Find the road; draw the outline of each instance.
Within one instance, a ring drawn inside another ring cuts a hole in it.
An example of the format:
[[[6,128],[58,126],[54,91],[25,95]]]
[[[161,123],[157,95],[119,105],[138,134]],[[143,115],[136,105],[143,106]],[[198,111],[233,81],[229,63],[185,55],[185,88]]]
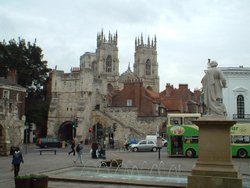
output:
[[[158,152],[127,152],[115,150],[107,150],[106,155],[107,159],[122,159],[126,164],[130,163],[139,168],[141,167],[149,169],[153,168],[154,164],[162,164],[166,171],[167,170],[175,168],[179,168],[179,170],[188,174],[190,173],[192,168],[195,164],[198,158],[171,158],[167,156],[166,148],[162,148],[160,155],[160,161],[159,159]],[[26,149],[25,145],[22,150],[24,159],[24,164],[21,165],[20,175],[35,173],[45,173],[50,172],[54,170],[74,166],[73,160],[77,157],[76,156],[68,155],[69,148],[59,149],[55,156],[53,152],[40,155],[38,151],[35,150],[36,147],[33,145],[29,145]],[[0,156],[0,187],[5,187],[14,188],[14,173],[10,171],[11,167],[11,156]],[[233,162],[238,169],[240,173],[249,178],[248,180],[250,181],[249,174],[250,176],[250,158],[243,159],[233,158]],[[78,183],[69,183],[71,184],[57,182],[49,181],[49,188],[56,187],[69,187],[73,188],[80,187]],[[84,162],[88,161],[88,164],[96,164],[98,160],[92,159],[89,153],[90,149],[89,146],[85,146],[83,156]],[[103,187],[116,187],[115,185],[111,185],[93,184],[91,183],[86,185],[90,188]],[[120,184],[119,187],[123,188]],[[136,188],[140,188],[138,185]],[[123,186],[128,187],[130,186]]]

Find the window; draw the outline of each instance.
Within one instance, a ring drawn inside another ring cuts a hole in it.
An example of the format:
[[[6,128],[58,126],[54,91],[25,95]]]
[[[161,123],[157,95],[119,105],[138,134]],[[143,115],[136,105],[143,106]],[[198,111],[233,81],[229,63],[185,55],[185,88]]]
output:
[[[191,143],[189,144],[194,143],[198,143],[198,136],[186,136],[184,139],[184,143]]]
[[[19,99],[19,93],[17,93],[16,96],[16,100],[18,103]]]
[[[146,144],[147,143],[145,139],[144,141],[140,142],[140,145]]]
[[[109,55],[106,60],[106,72],[112,72],[112,59],[110,55]]]
[[[148,141],[148,144],[156,144],[152,141]]]
[[[146,61],[146,75],[151,75],[151,63],[149,59]]]
[[[185,117],[184,120],[184,124],[187,125],[192,125],[194,120],[199,119],[196,117]]]
[[[9,99],[9,90],[3,90],[3,98],[8,99]]]
[[[180,117],[171,117],[170,120],[170,125],[182,125],[182,118]]]
[[[242,95],[238,95],[237,98],[237,115],[239,119],[244,119],[244,96]]]
[[[230,137],[232,138],[231,141],[233,143],[250,143],[250,136],[235,135],[235,136]]]
[[[132,99],[127,99],[127,106],[132,106]]]

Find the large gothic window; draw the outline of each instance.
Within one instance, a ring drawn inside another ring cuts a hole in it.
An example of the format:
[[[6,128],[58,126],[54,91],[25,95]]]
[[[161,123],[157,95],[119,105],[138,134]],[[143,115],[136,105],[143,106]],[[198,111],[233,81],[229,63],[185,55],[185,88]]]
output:
[[[112,72],[112,59],[110,55],[109,55],[106,60],[106,72]]]
[[[146,61],[146,75],[151,75],[151,63],[149,59]]]
[[[237,98],[237,115],[239,119],[244,119],[244,96],[242,95],[238,95]]]
[[[95,74],[97,71],[97,65],[96,61],[93,61],[91,65],[92,70]]]

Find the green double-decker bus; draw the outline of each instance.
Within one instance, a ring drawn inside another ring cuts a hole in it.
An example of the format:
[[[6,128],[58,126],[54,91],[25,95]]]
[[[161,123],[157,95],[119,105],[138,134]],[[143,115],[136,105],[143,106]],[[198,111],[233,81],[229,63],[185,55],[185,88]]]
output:
[[[195,113],[178,113],[174,114],[168,114],[167,121],[167,127],[168,149],[167,147],[168,156],[178,156],[193,157],[197,157],[199,153],[198,142],[199,144],[199,130],[198,126],[194,125],[193,121],[201,117],[201,114]],[[231,135],[232,157],[240,157],[242,158],[250,156],[250,123],[236,123],[231,129]],[[212,134],[211,137],[212,140]]]

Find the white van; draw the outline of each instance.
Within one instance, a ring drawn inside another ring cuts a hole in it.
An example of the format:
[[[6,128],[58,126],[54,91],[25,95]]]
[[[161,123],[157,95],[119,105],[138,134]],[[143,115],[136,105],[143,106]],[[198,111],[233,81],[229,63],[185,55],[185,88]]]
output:
[[[155,135],[147,135],[146,138],[146,140],[151,140],[155,142],[156,144],[157,142],[157,136]],[[168,142],[166,142],[168,141],[163,138],[162,139],[162,146],[167,147]]]

